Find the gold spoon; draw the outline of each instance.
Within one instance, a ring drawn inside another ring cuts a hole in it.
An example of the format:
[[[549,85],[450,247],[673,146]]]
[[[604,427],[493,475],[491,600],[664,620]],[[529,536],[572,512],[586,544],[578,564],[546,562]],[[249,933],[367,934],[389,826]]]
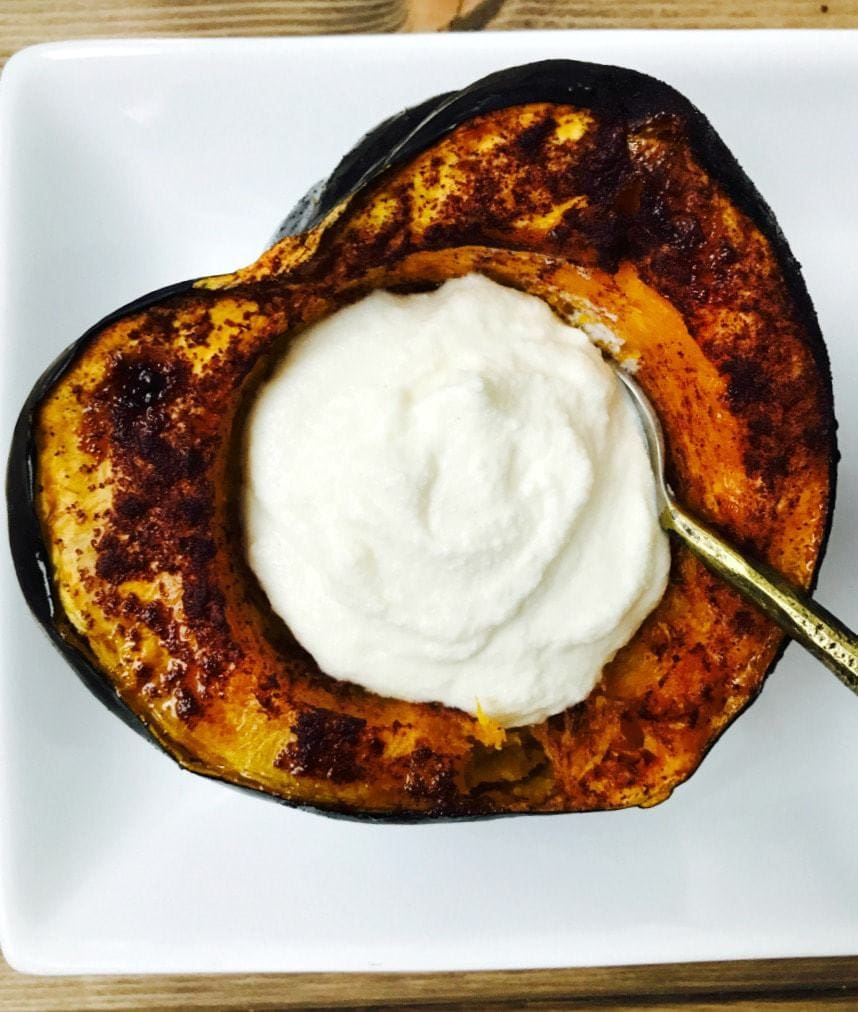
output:
[[[660,524],[665,530],[674,532],[707,566],[757,606],[782,629],[830,668],[847,687],[858,695],[858,636],[835,617],[804,593],[791,585],[769,566],[748,560],[705,525],[692,516],[676,502],[664,476],[665,456],[664,436],[657,413],[637,382],[613,360],[608,359],[631,398],[642,424],[656,481],[657,502]]]

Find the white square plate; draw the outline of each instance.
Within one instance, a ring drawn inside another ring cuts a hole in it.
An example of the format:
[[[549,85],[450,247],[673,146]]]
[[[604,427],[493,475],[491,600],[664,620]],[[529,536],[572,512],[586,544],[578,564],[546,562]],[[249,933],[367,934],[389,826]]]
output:
[[[653,810],[408,827],[355,824],[286,809],[187,774],[112,717],[82,686],[28,615],[4,548],[0,612],[0,938],[10,963],[31,972],[431,970],[568,966],[858,953],[858,700],[797,647],[791,647],[759,699],[669,802]],[[29,386],[58,351],[111,308],[170,281],[225,271],[255,258],[286,211],[366,130],[399,108],[506,66],[548,57],[569,57],[636,67],[674,84],[704,110],[772,205],[804,269],[831,352],[843,454],[836,520],[817,596],[853,626],[858,624],[858,197],[855,98],[858,93],[858,34],[798,32],[572,32],[261,40],[70,43],[30,49],[11,60],[0,88],[0,221],[2,445]]]

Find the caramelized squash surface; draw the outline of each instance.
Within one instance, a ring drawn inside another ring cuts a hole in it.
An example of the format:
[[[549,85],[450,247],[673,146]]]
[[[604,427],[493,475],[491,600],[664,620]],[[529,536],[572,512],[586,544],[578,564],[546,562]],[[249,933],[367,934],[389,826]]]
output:
[[[569,101],[541,100],[525,71],[506,71],[510,98],[479,103],[480,84],[464,91],[415,150],[399,157],[387,130],[365,141],[386,151],[393,165],[364,179],[307,232],[285,237],[245,270],[193,283],[138,305],[90,332],[33,399],[27,421],[36,478],[31,500],[52,578],[53,630],[77,665],[121,697],[121,707],[185,767],[297,803],[355,815],[402,818],[593,810],[656,804],[692,773],[718,735],[756,695],[783,642],[778,630],[675,543],[668,592],[586,701],[540,725],[501,733],[490,723],[447,708],[383,698],[325,676],[268,607],[244,561],[239,510],[243,418],[257,386],[299,329],[379,286],[408,291],[474,270],[544,298],[564,317],[621,338],[617,357],[631,362],[662,418],[669,449],[669,478],[681,502],[737,543],[807,589],[812,583],[830,520],[835,444],[828,361],[800,275],[767,208],[697,111],[660,83],[610,67],[587,71],[611,95],[569,87]],[[578,64],[552,64],[551,74],[585,78]],[[635,85],[639,97],[626,104],[623,89]]]

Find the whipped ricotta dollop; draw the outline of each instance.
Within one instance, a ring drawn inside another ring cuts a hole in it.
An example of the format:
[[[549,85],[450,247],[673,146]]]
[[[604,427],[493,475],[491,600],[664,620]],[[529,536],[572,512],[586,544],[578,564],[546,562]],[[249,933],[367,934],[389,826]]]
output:
[[[474,274],[447,282],[434,292],[401,296],[380,291],[312,326],[299,337],[258,394],[248,420],[244,517],[248,559],[273,607],[325,672],[384,695],[411,701],[438,701],[511,727],[537,722],[586,698],[614,653],[629,640],[664,592],[669,566],[668,538],[658,525],[653,475],[635,412],[602,355],[583,331],[563,323],[542,301]]]

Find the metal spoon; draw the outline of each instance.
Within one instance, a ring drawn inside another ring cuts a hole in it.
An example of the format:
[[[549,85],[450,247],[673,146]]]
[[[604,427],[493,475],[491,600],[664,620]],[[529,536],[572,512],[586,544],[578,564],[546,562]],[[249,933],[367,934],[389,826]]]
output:
[[[664,476],[665,456],[664,438],[658,415],[637,382],[617,363],[609,359],[637,410],[645,435],[655,477],[660,524],[665,530],[674,532],[706,565],[747,598],[754,602],[766,615],[834,672],[847,687],[858,695],[858,636],[830,613],[768,566],[748,560],[705,525],[692,516],[676,502]]]

